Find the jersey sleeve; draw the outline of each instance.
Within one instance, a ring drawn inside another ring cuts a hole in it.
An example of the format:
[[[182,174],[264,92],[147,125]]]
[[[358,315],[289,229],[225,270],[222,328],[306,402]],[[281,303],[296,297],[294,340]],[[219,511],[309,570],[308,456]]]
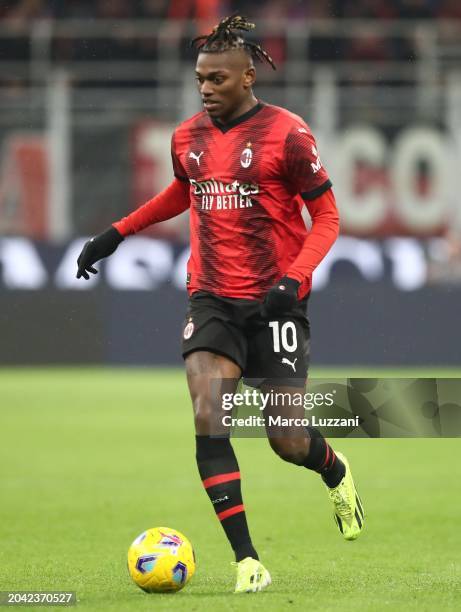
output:
[[[189,190],[189,186],[185,183],[175,178],[171,184],[153,198],[127,216],[112,224],[123,237],[140,232],[150,225],[170,219],[180,214],[189,208],[190,204]]]
[[[177,144],[176,130],[173,134],[171,141],[171,154],[174,176],[178,179],[184,182],[188,182],[187,174],[180,160]]]
[[[300,123],[291,127],[286,137],[284,147],[284,171],[287,182],[291,187],[294,193],[299,194],[305,200],[312,200],[317,198],[330,188],[332,184],[325,169],[322,164],[314,137],[306,124]]]
[[[307,236],[299,254],[286,273],[286,275],[303,283],[307,277],[310,277],[315,269],[326,255],[338,237],[339,229],[339,217],[336,205],[336,201],[332,189],[329,189],[320,196],[305,203],[308,209],[312,220],[312,226],[311,230]]]

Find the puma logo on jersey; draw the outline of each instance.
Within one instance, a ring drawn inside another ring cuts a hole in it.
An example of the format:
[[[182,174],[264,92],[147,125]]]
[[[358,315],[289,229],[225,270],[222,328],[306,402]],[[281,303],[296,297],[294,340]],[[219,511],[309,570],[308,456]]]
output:
[[[282,363],[283,364],[290,365],[293,369],[294,372],[296,372],[295,364],[297,360],[297,358],[296,357],[292,363],[288,358],[284,357],[283,356],[281,364]]]
[[[190,158],[195,159],[195,162],[196,160],[198,166],[200,166],[200,158],[203,154],[203,151],[198,155],[191,151],[189,155]]]

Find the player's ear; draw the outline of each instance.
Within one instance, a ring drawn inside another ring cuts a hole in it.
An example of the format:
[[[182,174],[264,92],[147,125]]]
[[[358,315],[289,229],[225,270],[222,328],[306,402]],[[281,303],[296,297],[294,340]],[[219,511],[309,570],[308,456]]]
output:
[[[251,88],[254,83],[256,79],[256,71],[254,67],[253,66],[246,69],[243,76],[243,85],[245,89]]]

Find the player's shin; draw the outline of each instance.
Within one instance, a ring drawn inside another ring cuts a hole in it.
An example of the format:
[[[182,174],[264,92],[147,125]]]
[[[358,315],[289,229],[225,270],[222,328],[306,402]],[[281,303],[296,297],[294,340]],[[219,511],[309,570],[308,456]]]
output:
[[[345,475],[345,466],[319,431],[311,426],[307,427],[310,440],[308,453],[303,463],[303,466],[320,474],[323,480],[328,487],[333,488],[337,486]]]
[[[248,557],[259,558],[252,544],[248,528],[242,497],[239,467],[230,441],[228,437],[214,438],[204,435],[196,435],[196,455],[199,472],[205,489],[213,505],[218,518],[235,553],[236,562]]]

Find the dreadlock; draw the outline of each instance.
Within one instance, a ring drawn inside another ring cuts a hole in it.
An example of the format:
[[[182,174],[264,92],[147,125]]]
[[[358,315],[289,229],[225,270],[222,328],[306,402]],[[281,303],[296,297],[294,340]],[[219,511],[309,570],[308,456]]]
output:
[[[234,14],[221,20],[219,24],[215,27],[209,35],[204,35],[194,38],[191,42],[191,46],[197,48],[200,52],[211,53],[218,53],[234,49],[244,48],[251,56],[261,61],[265,61],[270,64],[273,69],[276,70],[275,64],[271,57],[259,44],[246,40],[234,31],[239,30],[247,32],[255,28],[255,24],[249,22],[243,17],[237,13]]]

